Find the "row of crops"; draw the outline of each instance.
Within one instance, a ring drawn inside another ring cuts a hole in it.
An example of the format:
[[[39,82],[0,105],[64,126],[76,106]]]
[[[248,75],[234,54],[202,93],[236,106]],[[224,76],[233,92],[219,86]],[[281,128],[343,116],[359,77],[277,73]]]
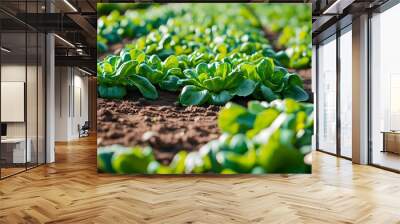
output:
[[[100,97],[111,99],[129,99],[129,92],[139,92],[145,99],[152,100],[162,97],[161,91],[177,92],[177,100],[182,106],[199,105],[226,105],[218,114],[218,125],[222,135],[217,139],[203,146],[199,152],[188,152],[184,150],[177,153],[169,165],[159,163],[155,158],[153,150],[148,147],[137,147],[127,148],[120,146],[100,148],[98,153],[99,169],[104,172],[121,173],[183,174],[188,173],[310,173],[310,164],[304,161],[310,150],[313,122],[313,104],[304,103],[309,97],[303,86],[303,79],[292,70],[309,68],[311,63],[311,10],[308,4],[168,4],[151,6],[144,9],[115,10],[98,18],[98,51],[105,56],[97,62],[98,78],[98,93]],[[236,98],[243,98],[257,100],[248,102],[248,108],[229,102]],[[117,54],[109,53],[110,46],[122,42],[127,43]],[[268,36],[276,36],[273,41]]]
[[[202,23],[204,16],[208,17],[213,11],[214,21],[219,21],[220,25],[238,18],[236,16],[242,16],[242,20],[247,20],[245,24],[241,21],[235,23],[242,28],[247,25],[268,30],[278,36],[278,42],[275,44],[277,48],[284,49],[290,58],[290,60],[286,65],[290,67],[299,69],[310,68],[311,64],[311,30],[312,26],[311,19],[311,8],[309,4],[290,4],[286,5],[278,4],[249,4],[242,6],[237,10],[231,10],[238,5],[231,6],[214,5],[208,6],[211,11],[207,11],[205,16],[203,11],[197,11],[195,19],[201,18],[198,22]],[[193,7],[181,6],[175,5],[172,7],[152,7],[147,10],[148,4],[128,4],[98,4],[99,11],[115,10],[109,14],[100,16],[98,23],[98,48],[100,52],[105,52],[108,44],[120,42],[123,38],[136,38],[141,37],[151,32],[158,27],[167,23],[168,19],[180,17]],[[142,10],[128,10],[123,13],[120,11],[128,8],[146,8]],[[226,16],[217,13],[226,13],[230,13]],[[188,21],[180,20],[191,24],[192,20]],[[194,27],[199,25],[193,23]],[[234,14],[239,11],[240,14]],[[200,7],[196,6],[195,10]]]
[[[133,173],[150,174],[175,174],[208,173],[234,174],[243,173],[261,174],[266,173],[311,173],[311,165],[304,163],[304,157],[311,152],[311,139],[313,126],[312,105],[299,103],[291,99],[277,100],[270,103],[255,101],[250,101],[247,108],[230,102],[220,112],[218,118],[218,125],[223,134],[216,140],[211,141],[196,152],[188,152],[183,150],[177,153],[172,161],[168,166],[161,164],[156,160],[150,147],[143,148],[137,147],[127,148],[116,145],[99,149],[98,160],[99,169],[110,173],[129,174]]]

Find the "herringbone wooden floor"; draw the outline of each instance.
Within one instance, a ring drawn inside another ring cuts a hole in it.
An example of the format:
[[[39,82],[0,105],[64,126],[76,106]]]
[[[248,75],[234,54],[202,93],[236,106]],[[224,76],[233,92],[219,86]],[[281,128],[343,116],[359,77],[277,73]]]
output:
[[[244,176],[225,177],[207,176],[175,177],[113,176],[96,174],[96,139],[92,137],[81,141],[57,145],[57,163],[43,166],[19,175],[0,181],[0,223],[153,223],[325,223],[400,223],[400,175],[375,168],[366,166],[353,165],[348,161],[320,153],[314,153],[313,175],[292,175],[288,176],[272,175],[254,177]]]

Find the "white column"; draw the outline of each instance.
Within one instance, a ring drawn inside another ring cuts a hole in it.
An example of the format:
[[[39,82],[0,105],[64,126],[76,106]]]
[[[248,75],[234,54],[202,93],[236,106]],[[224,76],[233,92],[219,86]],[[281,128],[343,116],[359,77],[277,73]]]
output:
[[[46,163],[51,163],[55,161],[55,147],[54,143],[55,129],[55,52],[54,47],[55,49],[54,34],[47,34],[46,39],[47,50],[46,55],[46,61],[47,65],[46,72],[47,77],[46,78],[46,87],[47,85],[46,94],[46,116],[47,114],[46,120],[47,124],[46,129],[46,141],[47,145],[46,152]]]
[[[353,75],[352,86],[352,94],[353,95],[352,106],[352,159],[354,163],[363,164],[368,164],[368,38],[368,15],[363,15],[353,20],[352,29],[353,33],[352,36],[352,65],[353,63],[352,70]]]

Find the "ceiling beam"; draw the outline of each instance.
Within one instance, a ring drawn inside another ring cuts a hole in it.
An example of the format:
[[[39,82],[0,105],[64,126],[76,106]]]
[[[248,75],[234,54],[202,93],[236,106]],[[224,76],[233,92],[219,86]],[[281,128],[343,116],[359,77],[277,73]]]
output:
[[[79,14],[68,14],[67,16],[72,20],[79,26],[80,26],[85,33],[86,41],[90,46],[96,46],[96,32],[97,34],[96,28],[91,25],[86,18]]]
[[[356,1],[354,0],[336,0],[325,9],[322,14],[327,15],[327,14],[334,15],[343,14],[343,11],[354,2]]]
[[[84,67],[88,68],[93,71],[95,71],[97,70],[96,65],[96,58],[89,56],[55,56],[55,65],[58,66],[67,66]]]

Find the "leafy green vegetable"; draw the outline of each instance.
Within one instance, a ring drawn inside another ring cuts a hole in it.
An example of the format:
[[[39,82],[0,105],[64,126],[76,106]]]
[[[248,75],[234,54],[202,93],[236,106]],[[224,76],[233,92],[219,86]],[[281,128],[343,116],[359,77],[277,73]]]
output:
[[[250,55],[258,51],[269,52],[266,56],[271,57],[284,66],[296,66],[292,68],[310,68],[311,56],[307,54],[311,49],[311,9],[307,4],[292,6],[278,5],[270,7],[257,7],[255,15],[248,6],[241,4],[233,4],[221,6],[216,5],[212,7],[205,5],[182,4],[178,7],[166,5],[162,7],[151,7],[145,10],[128,10],[123,16],[117,10],[106,16],[101,16],[98,20],[98,38],[103,43],[109,42],[113,43],[121,41],[125,37],[133,38],[140,37],[134,43],[138,49],[142,50],[148,54],[156,54],[163,60],[171,55],[191,54],[197,52],[191,60],[193,67],[202,62],[207,62],[211,59],[219,60],[232,54],[239,53]],[[287,55],[285,51],[274,53],[262,30],[263,26],[269,28],[274,32],[282,32],[279,38],[278,48],[285,47],[291,49]],[[288,54],[293,54],[292,58],[288,59]],[[281,14],[275,14],[276,11],[282,11]],[[147,18],[143,22],[142,18]]]
[[[311,44],[312,36],[312,24],[311,22],[312,14],[310,5],[304,4],[278,4],[272,5],[270,4],[252,5],[251,6],[256,12],[256,13],[261,20],[262,25],[273,32],[277,33],[279,36],[277,43],[278,48],[285,48],[286,55],[278,53],[277,56],[278,60],[286,67],[297,69],[311,68],[312,48]]]
[[[119,99],[123,98],[126,94],[128,89],[138,89],[144,97],[150,99],[154,99],[158,98],[158,94],[156,89],[149,80],[144,77],[137,75],[138,60],[141,60],[139,54],[133,61],[130,53],[123,50],[119,56],[108,56],[102,61],[97,63],[98,81],[98,92],[100,97],[107,98],[112,98]]]
[[[270,101],[289,97],[299,101],[304,101],[308,99],[301,80],[291,81],[296,75],[287,71],[284,67],[305,68],[309,65],[311,57],[307,51],[312,48],[305,43],[311,43],[306,29],[296,32],[284,27],[290,25],[301,28],[307,21],[308,16],[303,16],[299,24],[293,22],[291,18],[284,15],[285,19],[281,21],[282,25],[272,30],[285,32],[289,35],[299,34],[302,41],[296,44],[288,44],[288,49],[275,52],[263,29],[265,25],[275,24],[270,20],[266,24],[259,12],[244,4],[233,4],[222,7],[218,6],[208,6],[204,4],[182,4],[178,6],[165,5],[158,7],[150,7],[145,10],[128,10],[123,16],[119,11],[115,11],[106,16],[100,17],[98,21],[99,33],[99,51],[104,51],[104,42],[120,42],[124,37],[136,38],[122,50],[119,56],[109,56],[99,64],[110,63],[114,68],[118,68],[130,60],[137,62],[132,73],[144,77],[158,88],[169,91],[181,91],[181,103],[185,105],[193,105],[210,104],[223,105],[237,95],[245,97],[252,95],[257,99]],[[127,82],[127,77],[122,76],[108,77],[116,83],[110,84],[99,84],[108,87],[117,86],[122,89],[129,85],[128,90],[135,89],[132,82]],[[296,18],[299,7],[305,10],[310,6],[286,7],[282,6],[282,12],[287,12],[291,17]],[[271,10],[267,10],[267,16],[279,20]],[[202,99],[192,100],[200,92]],[[285,37],[281,35],[280,40],[282,44],[293,40],[284,42]],[[129,68],[123,68],[121,73],[125,74]],[[182,88],[190,85],[198,88]],[[199,74],[199,65],[202,70]],[[281,8],[272,6],[277,10]]]
[[[99,170],[105,172],[110,173],[114,173],[115,171],[112,166],[112,164],[111,162],[113,154],[118,151],[124,149],[123,147],[116,145],[112,145],[114,146],[111,146],[104,148],[103,147],[98,149],[97,164]]]
[[[148,34],[152,30],[166,23],[169,18],[180,15],[182,11],[178,9],[168,8],[167,10],[164,8],[151,7],[145,10],[129,10],[122,14],[119,12],[121,4],[110,3],[108,4],[99,4],[99,9],[103,9],[108,7],[113,6],[115,10],[113,10],[107,15],[103,15],[98,18],[97,27],[97,36],[103,40],[103,43],[116,43],[127,37],[134,38]],[[132,4],[125,4],[123,8],[137,8]],[[147,18],[144,21],[143,18]]]
[[[99,169],[104,172],[113,172],[125,174],[130,173],[171,174],[204,173],[218,173],[225,174],[248,173],[256,174],[273,173],[311,173],[311,165],[304,162],[304,157],[309,154],[313,129],[313,108],[311,104],[300,103],[290,99],[276,100],[270,103],[255,101],[250,101],[247,108],[229,102],[220,112],[218,118],[218,124],[223,134],[217,139],[209,142],[196,152],[179,151],[174,157],[169,165],[164,165],[156,161],[150,148],[127,148],[119,146],[115,146],[100,148],[98,152],[98,159]]]
[[[186,105],[199,105],[203,104],[209,100],[210,94],[207,89],[202,89],[196,86],[190,85],[188,85],[184,87],[180,96],[180,100],[181,104]]]
[[[285,98],[291,98],[297,101],[307,101],[309,96],[303,87],[303,83],[301,79],[298,75],[294,73],[290,73],[284,68],[279,66],[275,66],[274,61],[269,58],[261,58],[257,64],[251,63],[244,63],[240,65],[242,70],[246,75],[246,77],[257,82],[257,88],[254,92],[254,97],[263,100],[272,101],[276,99]]]
[[[304,163],[304,156],[310,153],[311,137],[313,133],[313,105],[298,102],[308,100],[308,96],[303,87],[303,82],[299,75],[286,68],[299,69],[309,68],[311,64],[311,8],[308,4],[298,5],[269,5],[263,4],[255,6],[240,3],[226,5],[190,4],[146,6],[146,10],[128,5],[123,7],[134,9],[123,12],[122,8],[113,6],[115,11],[102,4],[104,11],[113,11],[98,18],[98,53],[108,52],[108,44],[130,41],[118,55],[109,55],[97,63],[99,97],[121,99],[133,91],[138,91],[146,98],[155,100],[158,96],[156,88],[173,92],[180,92],[179,101],[182,105],[201,105],[206,104],[225,105],[218,115],[218,125],[222,133],[219,138],[206,144],[197,152],[179,151],[168,165],[156,160],[151,149],[139,147],[129,148],[118,146],[107,147],[99,149],[98,159],[99,169],[104,172],[127,173],[175,174],[190,173],[221,173],[225,174],[248,173],[258,174],[283,172],[287,173],[310,172],[310,164]],[[233,103],[226,103],[236,97],[251,97],[262,101],[250,101],[247,108]],[[278,40],[267,39],[272,34],[278,35]]]
[[[112,162],[113,171],[114,169],[118,173],[124,174],[141,173],[147,173],[147,168],[151,161],[155,160],[151,148],[144,148],[144,149],[137,147],[133,147],[135,148],[130,148],[125,150],[121,150],[113,154],[111,162]]]
[[[197,65],[195,69],[188,69],[183,72],[186,78],[181,81],[185,86],[180,96],[180,102],[184,105],[200,105],[207,102],[213,104],[222,105],[235,96],[248,96],[253,92],[256,86],[253,80],[245,79],[242,72],[238,70],[233,70],[231,64],[226,62],[216,62],[208,64],[202,62]]]
[[[120,86],[116,86],[108,87],[100,85],[98,88],[99,95],[104,98],[115,99],[122,99],[126,94],[126,90],[125,88]]]

